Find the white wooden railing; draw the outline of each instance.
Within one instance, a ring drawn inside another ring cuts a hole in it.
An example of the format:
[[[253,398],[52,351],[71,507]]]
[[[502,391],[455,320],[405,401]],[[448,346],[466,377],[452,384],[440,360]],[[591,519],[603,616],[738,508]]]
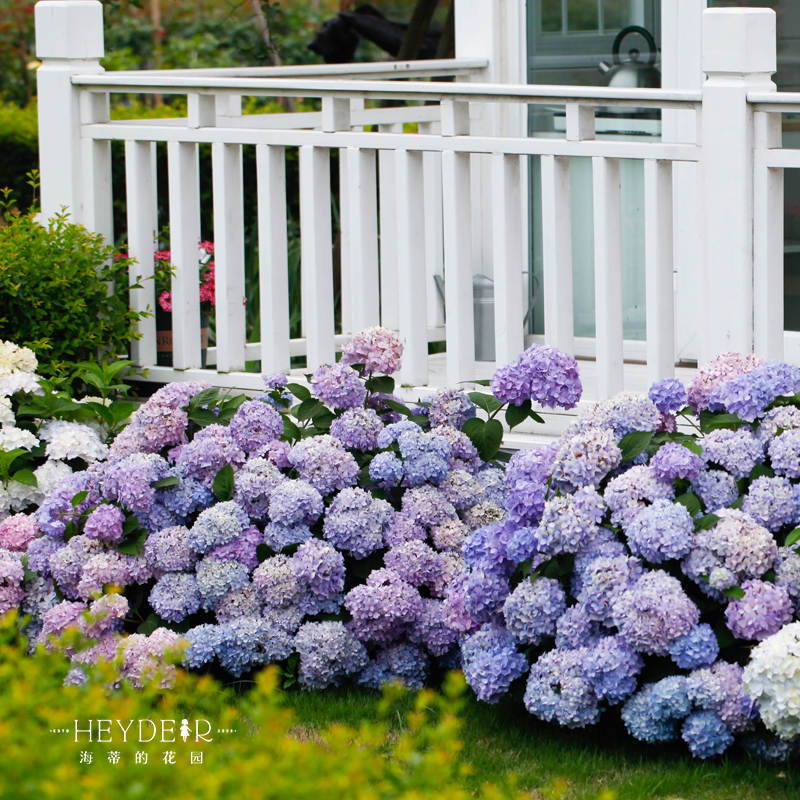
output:
[[[125,141],[128,244],[145,277],[152,268],[155,229],[169,222],[173,263],[173,368],[156,367],[155,321],[143,319],[135,356],[155,380],[208,378],[222,385],[258,388],[259,376],[244,372],[246,361],[261,360],[262,372],[289,371],[291,356],[306,355],[308,369],[333,361],[337,347],[361,328],[378,323],[399,331],[406,347],[401,383],[413,386],[430,385],[428,342],[446,341],[446,382],[453,385],[476,377],[472,281],[482,226],[488,226],[494,284],[496,360],[504,364],[524,348],[523,307],[528,266],[527,156],[541,157],[544,341],[574,353],[570,160],[592,159],[597,395],[604,398],[623,388],[623,363],[620,159],[644,161],[647,374],[650,380],[675,374],[673,245],[680,233],[673,224],[674,184],[701,197],[698,226],[703,248],[695,263],[701,302],[700,358],[731,348],[779,358],[783,353],[782,168],[800,166],[799,152],[779,149],[779,112],[800,109],[800,95],[777,95],[769,78],[775,69],[775,12],[762,9],[718,9],[704,14],[703,70],[710,76],[701,91],[489,84],[479,81],[486,62],[479,59],[380,65],[104,73],[96,61],[103,54],[100,3],[59,0],[37,4],[42,201],[45,214],[66,205],[86,226],[112,237],[110,142]],[[212,369],[200,371],[200,311],[198,290],[199,192],[198,144],[212,144],[214,241],[216,246],[216,346],[208,356]],[[619,141],[595,135],[595,109],[599,106],[648,107],[695,116],[695,142]],[[242,146],[256,146],[261,343],[245,342]],[[303,338],[289,339],[285,148],[299,148]],[[501,135],[493,108],[525,108],[534,103],[566,107],[565,139]],[[115,93],[186,95],[189,115],[183,120],[108,121],[109,95]],[[342,242],[342,326],[334,329],[330,150],[339,150]],[[240,116],[242,96],[320,98],[321,112]],[[156,220],[156,181],[169,185],[169,220]],[[136,309],[155,307],[152,281],[131,294]],[[155,143],[167,142],[169,175],[155,175]],[[692,183],[672,181],[675,163],[698,163]],[[398,108],[367,108],[374,99],[426,103]],[[422,82],[419,77],[457,75],[457,83]],[[444,275],[444,306],[437,300],[435,277]],[[418,133],[402,132],[408,122],[418,123]]]

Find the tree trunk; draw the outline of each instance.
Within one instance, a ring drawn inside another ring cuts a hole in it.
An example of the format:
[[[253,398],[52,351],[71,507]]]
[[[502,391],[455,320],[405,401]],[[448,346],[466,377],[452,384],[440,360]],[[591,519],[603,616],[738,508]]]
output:
[[[267,20],[262,8],[260,0],[251,0],[251,6],[253,11],[256,24],[261,34],[262,38],[267,48],[269,61],[272,66],[280,66],[281,64],[279,56],[276,49],[272,43]],[[293,98],[289,97],[287,98],[281,98],[281,102],[288,112],[294,112],[296,109]]]
[[[408,60],[416,60],[425,37],[428,31],[431,20],[438,4],[438,0],[417,0],[408,28],[397,56],[397,60],[401,61]]]

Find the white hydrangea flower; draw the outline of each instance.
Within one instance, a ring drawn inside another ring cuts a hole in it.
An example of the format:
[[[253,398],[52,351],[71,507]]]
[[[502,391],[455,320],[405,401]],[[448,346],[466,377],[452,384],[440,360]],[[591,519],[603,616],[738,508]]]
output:
[[[793,739],[800,735],[800,621],[785,626],[777,633],[765,639],[753,649],[750,660],[743,673],[743,687],[747,694],[757,703],[760,714],[767,728],[785,739]]]
[[[59,460],[51,458],[33,472],[37,479],[39,490],[43,495],[47,495],[60,483],[67,477],[72,474],[72,469],[66,464]]]
[[[6,490],[8,495],[10,506],[13,511],[18,512],[23,510],[32,504],[39,505],[44,498],[44,496],[38,488],[30,486],[14,480],[9,480]]]
[[[19,392],[25,392],[43,395],[43,390],[39,384],[39,380],[37,376],[26,372],[15,372],[7,375],[0,375],[0,396],[7,397],[15,394]]]
[[[34,373],[38,366],[38,362],[33,351],[26,347],[20,347],[12,342],[8,341],[0,341],[0,375],[9,375],[15,372]]]
[[[31,433],[23,429],[12,426],[3,426],[0,430],[0,450],[7,452],[17,448],[21,448],[29,450],[38,445],[40,441]]]
[[[16,421],[14,414],[11,407],[11,401],[6,397],[0,397],[0,425],[6,426],[4,425],[14,426]]]
[[[49,443],[46,448],[46,455],[51,458],[66,460],[77,458],[81,458],[89,463],[104,459],[108,451],[108,446],[104,444],[93,429],[84,424],[59,420],[52,420],[45,423],[40,432],[41,438]]]
[[[9,516],[11,507],[11,496],[0,481],[0,521],[1,521]]]

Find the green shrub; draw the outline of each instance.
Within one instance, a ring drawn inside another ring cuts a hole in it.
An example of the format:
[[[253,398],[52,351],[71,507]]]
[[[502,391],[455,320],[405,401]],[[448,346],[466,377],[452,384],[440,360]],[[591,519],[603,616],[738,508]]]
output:
[[[14,105],[0,105],[0,187],[7,187],[12,190],[14,197],[19,198],[23,208],[30,207],[32,200],[32,191],[26,176],[31,171],[38,168],[38,136],[37,107],[34,102],[22,109]]]
[[[127,270],[133,262],[126,258],[119,258],[118,250],[105,244],[102,237],[70,223],[67,214],[58,214],[45,225],[39,224],[31,214],[12,213],[5,210],[6,227],[0,229],[0,338],[30,347],[37,352],[42,373],[52,373],[61,368],[64,362],[95,360],[99,354],[127,354],[130,341],[136,337],[135,322],[144,315],[129,308]]]
[[[452,675],[442,693],[420,692],[397,733],[399,688],[388,688],[376,722],[365,722],[357,727],[333,726],[322,732],[298,727],[291,712],[282,706],[275,668],[262,671],[246,697],[237,696],[207,676],[199,677],[177,670],[170,689],[162,689],[156,680],[138,691],[125,685],[109,693],[110,673],[100,670],[94,680],[82,686],[61,686],[69,665],[63,657],[41,651],[34,658],[25,654],[24,644],[13,638],[14,615],[7,616],[0,628],[0,798],[78,800],[101,798],[169,798],[173,800],[232,798],[315,800],[399,800],[491,798],[499,800],[516,796],[511,788],[487,789],[477,795],[465,787],[466,766],[460,758],[459,720],[456,714],[464,680]],[[158,734],[151,743],[139,743],[138,721],[149,719],[158,724]],[[212,729],[212,742],[195,741],[198,720],[208,720]],[[110,720],[113,741],[98,742],[97,720]],[[93,719],[93,743],[83,733],[76,743],[76,719],[82,729]],[[177,736],[183,719],[189,721],[190,737],[185,743]],[[167,729],[166,743],[162,743],[161,720],[175,720]],[[203,764],[191,764],[190,752],[203,752]],[[137,751],[148,753],[147,764],[135,764]],[[165,751],[175,752],[175,764],[164,764]],[[81,751],[92,754],[92,763],[80,763]],[[131,720],[125,743],[120,730]]]

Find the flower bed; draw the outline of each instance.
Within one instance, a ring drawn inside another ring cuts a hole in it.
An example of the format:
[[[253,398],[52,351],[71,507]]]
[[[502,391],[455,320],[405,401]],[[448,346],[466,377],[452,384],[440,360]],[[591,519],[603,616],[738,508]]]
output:
[[[282,663],[285,684],[320,690],[350,680],[373,688],[393,679],[418,688],[442,670],[461,666],[477,697],[491,703],[510,691],[535,716],[573,728],[589,725],[618,710],[631,735],[653,744],[681,737],[700,759],[722,753],[738,738],[760,755],[786,757],[800,729],[794,698],[800,687],[800,650],[795,619],[800,599],[800,528],[800,368],[726,353],[699,371],[687,391],[677,380],[660,381],[647,396],[627,393],[587,408],[553,446],[502,456],[500,413],[511,427],[537,415],[531,405],[574,407],[582,392],[575,361],[556,350],[535,346],[493,376],[492,394],[444,389],[410,407],[392,393],[403,346],[388,330],[368,329],[344,347],[341,362],[315,371],[308,389],[279,375],[265,376],[265,393],[254,399],[227,396],[201,383],[170,384],[155,393],[111,443],[107,458],[65,478],[49,493],[34,516],[18,516],[0,525],[5,591],[33,617],[28,632],[45,642],[75,626],[95,641],[94,647],[74,653],[70,682],[85,681],[84,667],[100,658],[117,659],[121,673],[137,686],[147,681],[168,650],[185,642],[184,665],[239,677],[268,663]],[[13,526],[27,530],[24,546],[11,547]]]

